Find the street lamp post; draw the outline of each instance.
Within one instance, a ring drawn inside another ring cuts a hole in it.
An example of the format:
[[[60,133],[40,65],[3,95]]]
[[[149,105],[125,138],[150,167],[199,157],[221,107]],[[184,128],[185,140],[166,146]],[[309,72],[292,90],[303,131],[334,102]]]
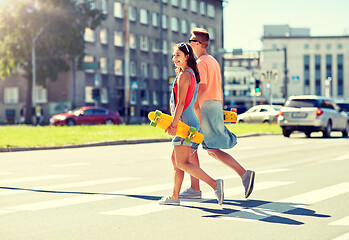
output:
[[[32,40],[32,106],[34,109],[36,102],[36,51],[35,44],[36,46],[36,41],[38,38],[42,33],[44,29],[42,28],[40,28],[40,29],[37,33]]]

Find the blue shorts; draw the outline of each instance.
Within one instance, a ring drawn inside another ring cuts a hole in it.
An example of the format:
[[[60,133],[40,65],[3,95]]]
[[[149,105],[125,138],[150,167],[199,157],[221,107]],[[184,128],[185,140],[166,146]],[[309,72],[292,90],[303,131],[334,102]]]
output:
[[[236,135],[228,130],[224,124],[223,116],[222,109],[223,111],[222,105],[220,101],[209,100],[204,102],[201,108],[201,123],[200,132],[204,134],[204,140],[202,144],[204,149],[230,149],[234,147],[237,143],[237,139]],[[199,144],[194,143],[191,147],[193,149],[197,149]]]

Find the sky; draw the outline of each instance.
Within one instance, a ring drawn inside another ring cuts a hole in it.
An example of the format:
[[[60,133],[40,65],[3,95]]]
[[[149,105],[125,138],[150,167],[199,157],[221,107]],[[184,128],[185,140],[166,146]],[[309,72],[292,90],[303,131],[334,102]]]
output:
[[[316,36],[349,35],[349,0],[229,0],[224,5],[224,48],[229,51],[237,48],[241,48],[245,51],[257,50],[261,49],[261,43],[260,39],[263,34],[263,25],[283,25],[287,24],[292,28],[301,28],[305,27],[310,28],[310,32],[311,36]]]

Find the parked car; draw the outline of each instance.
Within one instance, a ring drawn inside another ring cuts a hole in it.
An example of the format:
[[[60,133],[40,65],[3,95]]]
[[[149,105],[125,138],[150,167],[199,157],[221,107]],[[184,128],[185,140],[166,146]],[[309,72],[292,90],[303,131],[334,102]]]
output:
[[[344,111],[349,117],[349,100],[336,100],[336,104],[339,106],[342,111]]]
[[[85,124],[91,125],[94,124],[120,124],[121,122],[120,114],[101,107],[94,107],[84,106],[65,113],[56,114],[50,118],[50,125],[61,126],[65,125],[69,126]]]
[[[341,131],[343,136],[344,137],[348,136],[349,126],[349,122],[347,114],[343,111],[341,111],[340,107],[331,99],[323,97],[305,95],[307,96],[294,96],[289,98],[284,107],[280,108],[280,113],[278,118],[278,122],[282,129],[284,137],[289,137],[292,132],[297,130],[304,132],[307,137],[310,137],[311,133],[319,131],[323,132],[323,137],[330,137],[331,131]]]
[[[247,111],[239,115],[238,116],[238,123],[246,122],[247,123],[267,123],[276,122],[281,106],[271,105],[258,105],[251,108]]]

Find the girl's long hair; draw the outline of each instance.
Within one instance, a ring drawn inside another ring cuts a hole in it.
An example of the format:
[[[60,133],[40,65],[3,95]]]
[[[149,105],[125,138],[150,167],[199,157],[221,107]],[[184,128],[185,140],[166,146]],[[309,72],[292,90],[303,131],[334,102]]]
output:
[[[195,75],[196,81],[198,84],[200,81],[200,77],[199,72],[197,66],[196,60],[192,49],[190,45],[187,43],[182,42],[182,43],[177,44],[174,48],[174,49],[177,48],[181,51],[186,55],[189,55],[189,57],[187,61],[187,65],[191,68],[193,69]],[[177,75],[185,69],[179,68],[181,67],[176,67],[175,71]],[[189,49],[189,53],[188,51]]]

